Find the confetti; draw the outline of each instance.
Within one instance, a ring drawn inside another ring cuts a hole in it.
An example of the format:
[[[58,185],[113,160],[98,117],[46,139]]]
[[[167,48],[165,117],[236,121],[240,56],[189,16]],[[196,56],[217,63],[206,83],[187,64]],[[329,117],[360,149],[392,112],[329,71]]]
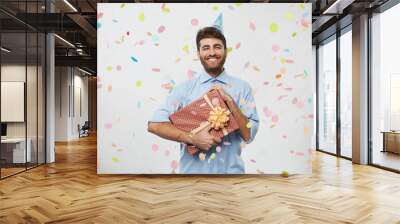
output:
[[[288,96],[286,95],[281,95],[278,97],[278,101],[282,100],[284,98]]]
[[[107,91],[110,92],[112,92],[112,85],[108,85],[107,87]]]
[[[250,22],[249,26],[252,31],[255,31],[256,29],[256,27],[254,23],[252,22]]]
[[[295,32],[294,31],[291,35],[293,38],[296,37],[297,33]]]
[[[121,71],[122,70],[122,66],[121,65],[117,65],[116,69],[118,70],[116,71]]]
[[[131,56],[130,58],[133,62],[137,63],[138,61],[135,57]]]
[[[233,6],[229,5],[228,7],[230,10],[234,10],[235,8]]]
[[[152,144],[152,150],[153,152],[157,152],[159,150],[159,146],[156,144]]]
[[[245,68],[248,68],[250,64],[250,62],[248,62],[245,64]]]
[[[168,150],[167,149],[164,153],[165,156],[169,156],[170,155],[170,151]]]
[[[165,26],[160,26],[158,29],[158,33],[163,33],[165,30]]]
[[[248,122],[246,125],[246,127],[250,129],[252,126],[251,122]]]
[[[214,6],[213,5],[212,10],[216,11],[220,8],[218,6]]]
[[[302,20],[301,18],[301,24],[304,28],[308,28],[310,24],[311,23],[307,20],[303,18]]]
[[[113,123],[107,123],[104,125],[105,129],[111,129],[113,125],[111,124]]]
[[[304,156],[304,153],[302,152],[296,152],[295,155],[298,156]]]
[[[116,157],[112,157],[112,162],[117,163],[121,161]]]
[[[152,68],[152,71],[155,72],[160,72],[160,68]]]
[[[239,7],[243,4],[241,3],[236,3],[234,5],[237,7]]]
[[[280,70],[281,75],[282,74],[286,74],[287,71],[285,67],[281,67]]]
[[[255,71],[260,72],[260,69],[256,66],[254,64],[253,68]]]
[[[138,88],[142,86],[142,81],[141,80],[137,80],[135,84],[136,87]]]
[[[178,162],[175,160],[174,159],[171,163],[171,168],[175,170],[178,166]]]
[[[265,107],[264,106],[263,111],[266,117],[270,117],[272,114],[272,112],[267,108],[269,107]]]
[[[120,8],[124,8],[125,7],[125,3],[122,3],[120,6]]]
[[[226,145],[231,145],[231,143],[229,142],[224,141],[223,144]]]
[[[97,19],[101,19],[103,17],[104,13],[102,12],[98,12],[97,15]]]
[[[252,159],[250,159],[250,162],[255,163],[256,163],[256,160]]]
[[[278,52],[280,49],[279,45],[274,44],[272,47],[273,52]]]
[[[287,139],[287,135],[285,134],[281,136],[283,137],[281,138]]]
[[[184,52],[188,54],[189,52],[189,46],[187,45],[185,45],[182,49]]]
[[[266,81],[262,84],[267,85],[270,83],[267,81]]]
[[[101,28],[102,24],[99,22],[97,22],[97,29]]]
[[[264,172],[258,169],[255,171],[259,174],[264,174]]]
[[[279,116],[277,115],[273,115],[271,119],[273,123],[277,123],[279,120]]]
[[[219,152],[217,153],[221,152],[221,147],[219,146],[216,147],[216,152]]]
[[[105,69],[109,72],[113,71],[112,70],[112,67],[110,66],[109,66]]]
[[[112,143],[112,147],[115,148],[118,146],[114,143]]]
[[[204,153],[199,153],[199,158],[201,161],[205,160],[206,156],[206,154]]]
[[[165,2],[164,4],[162,4],[161,8],[163,13],[169,13],[170,11],[170,9],[166,6]]]
[[[269,31],[272,32],[277,32],[279,28],[278,24],[274,23],[271,23],[269,27]]]
[[[294,14],[290,12],[286,12],[284,15],[284,18],[289,21],[293,21],[294,17]]]
[[[200,23],[199,22],[198,19],[194,18],[191,20],[191,25],[196,26]]]
[[[297,104],[298,100],[296,96],[295,98],[292,99],[292,104]]]
[[[143,12],[142,12],[138,15],[138,19],[140,22],[144,22],[145,18],[145,16]]]
[[[286,59],[286,63],[291,64],[295,63],[294,62],[294,60],[290,59]]]
[[[193,79],[194,73],[195,72],[189,69],[187,72],[187,75],[188,79]]]
[[[290,176],[289,175],[288,171],[285,170],[281,172],[281,176],[286,178]]]
[[[232,50],[232,47],[229,47],[227,50],[227,52],[228,54],[232,52],[233,48]]]
[[[305,135],[309,134],[310,130],[308,127],[304,127],[304,131],[303,129],[304,133],[305,134],[307,134]]]
[[[235,46],[235,49],[239,49],[241,45],[240,41],[239,44],[238,42]]]
[[[281,74],[277,74],[275,77],[277,79],[279,79],[283,76]]]
[[[214,153],[213,152],[210,156],[211,161],[212,160],[215,160],[216,158],[216,154]]]

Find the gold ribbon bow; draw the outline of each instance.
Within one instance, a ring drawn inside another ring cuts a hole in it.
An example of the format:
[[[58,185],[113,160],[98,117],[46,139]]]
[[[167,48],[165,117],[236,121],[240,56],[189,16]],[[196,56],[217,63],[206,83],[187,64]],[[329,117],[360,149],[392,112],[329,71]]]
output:
[[[191,131],[192,135],[197,133],[206,127],[210,126],[217,131],[221,129],[224,135],[227,135],[228,133],[225,127],[228,125],[230,111],[225,108],[218,106],[214,106],[211,102],[207,95],[204,95],[203,97],[208,105],[210,106],[212,110],[210,112],[209,116],[208,121],[203,123],[197,128]]]

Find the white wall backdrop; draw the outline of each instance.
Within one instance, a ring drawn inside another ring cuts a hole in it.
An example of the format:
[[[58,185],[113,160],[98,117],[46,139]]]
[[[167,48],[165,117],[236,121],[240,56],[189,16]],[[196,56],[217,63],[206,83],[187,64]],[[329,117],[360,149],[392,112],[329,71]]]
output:
[[[219,14],[223,13],[223,28],[227,41],[228,55],[225,67],[229,74],[237,76],[246,81],[252,86],[260,121],[259,131],[254,141],[242,149],[242,157],[245,162],[246,173],[256,174],[261,173],[276,174],[285,171],[291,173],[311,173],[311,154],[314,148],[312,144],[314,112],[314,78],[311,72],[311,4],[242,4],[238,3],[212,4],[132,4],[98,4],[98,173],[147,173],[177,173],[179,164],[179,143],[164,140],[147,132],[147,122],[174,86],[195,76],[203,68],[197,57],[195,37],[198,30],[203,27],[212,25]]]

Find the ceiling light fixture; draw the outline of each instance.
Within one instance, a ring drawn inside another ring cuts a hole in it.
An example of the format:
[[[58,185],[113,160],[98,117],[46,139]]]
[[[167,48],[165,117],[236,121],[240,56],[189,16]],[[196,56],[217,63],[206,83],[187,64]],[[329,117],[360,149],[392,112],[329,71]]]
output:
[[[328,7],[328,8],[324,10],[322,14],[339,14],[343,13],[343,9],[344,9],[354,2],[356,0],[337,0],[332,4]]]
[[[56,34],[53,35],[68,45],[74,48],[75,48],[75,45],[74,45],[70,42],[60,36]]]
[[[78,10],[69,2],[67,1],[69,0],[64,0],[64,3],[68,5],[73,11],[78,12]]]
[[[2,47],[0,48],[2,52],[3,51],[7,53],[10,53],[12,51],[6,48]]]

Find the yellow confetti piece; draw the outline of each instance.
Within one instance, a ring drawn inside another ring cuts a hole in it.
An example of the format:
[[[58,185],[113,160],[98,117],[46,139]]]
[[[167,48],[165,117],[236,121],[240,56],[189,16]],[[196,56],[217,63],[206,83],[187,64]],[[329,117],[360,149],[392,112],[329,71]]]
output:
[[[218,6],[214,6],[211,8],[215,11],[219,10],[219,7]]]
[[[293,13],[289,12],[287,12],[284,14],[284,18],[289,21],[293,21],[294,17]]]
[[[281,64],[285,64],[286,62],[285,58],[281,57],[283,58],[280,58],[280,62]]]
[[[112,70],[112,66],[109,66],[105,69],[109,72],[113,71]]]
[[[112,143],[112,147],[115,148],[118,146],[114,143]]]
[[[233,48],[232,50],[232,47],[229,47],[227,50],[227,52],[228,54],[232,52]]]
[[[272,32],[277,32],[279,28],[278,24],[274,23],[271,23],[269,27],[269,31]]]
[[[246,125],[246,127],[250,129],[252,126],[251,122],[248,122]]]
[[[201,161],[205,160],[206,156],[206,154],[204,153],[199,153],[199,158]]]
[[[188,54],[189,52],[189,46],[187,45],[185,45],[182,49],[184,52]]]
[[[216,159],[216,154],[214,153],[213,152],[210,156],[211,161],[212,160]]]
[[[241,3],[235,3],[236,8],[237,7],[239,7],[243,4]]]
[[[143,12],[142,12],[138,15],[138,19],[140,22],[144,22],[145,18],[145,16]]]
[[[177,63],[180,62],[181,59],[179,58],[180,57],[176,58],[175,62]]]
[[[120,6],[120,8],[124,8],[125,7],[125,3],[122,3]]]
[[[142,82],[143,81],[140,80],[136,81],[136,85],[135,83],[136,87],[138,87],[138,88],[142,86]]]
[[[304,3],[300,3],[302,4],[299,4],[299,8],[302,9],[306,8],[305,7]]]
[[[112,157],[112,161],[116,163],[117,163],[121,161],[116,157]]]
[[[281,176],[283,177],[287,177],[285,178],[289,177],[289,172],[285,170],[281,172]]]
[[[309,134],[310,130],[308,127],[304,127],[304,134],[307,134],[305,135]]]
[[[296,37],[297,33],[295,32],[294,31],[291,35],[293,38]]]

